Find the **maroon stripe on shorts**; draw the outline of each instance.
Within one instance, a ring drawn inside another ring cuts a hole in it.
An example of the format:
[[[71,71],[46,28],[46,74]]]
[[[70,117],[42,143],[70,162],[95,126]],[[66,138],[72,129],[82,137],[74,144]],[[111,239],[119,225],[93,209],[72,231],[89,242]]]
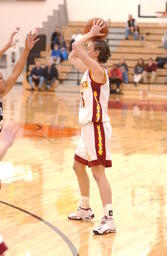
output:
[[[7,247],[3,241],[1,244],[0,242],[0,254],[4,253],[8,248]]]
[[[98,165],[102,165],[106,167],[107,168],[112,167],[112,161],[111,160],[107,160],[103,161],[99,159],[98,160],[94,160],[89,162],[88,165],[88,167],[90,167]]]
[[[76,154],[75,153],[74,159],[79,162],[85,165],[88,165],[88,161],[82,158]]]
[[[106,157],[105,139],[105,136],[103,124],[102,122],[98,123],[93,123],[94,127],[95,143],[96,152],[97,156],[97,159],[100,160],[101,163],[105,163]]]

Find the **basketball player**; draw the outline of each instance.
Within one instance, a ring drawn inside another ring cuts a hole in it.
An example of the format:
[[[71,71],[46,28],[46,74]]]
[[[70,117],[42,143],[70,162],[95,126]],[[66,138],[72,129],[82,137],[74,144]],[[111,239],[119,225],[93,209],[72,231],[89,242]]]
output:
[[[0,160],[11,145],[12,144],[16,134],[18,130],[18,126],[12,125],[6,126],[2,129],[2,125],[3,115],[3,111],[1,99],[4,96],[10,91],[15,84],[18,78],[23,70],[28,56],[30,51],[38,40],[37,35],[37,33],[33,34],[30,32],[27,36],[25,42],[25,46],[23,51],[19,59],[14,67],[12,72],[10,76],[5,80],[4,81],[3,76],[0,72],[0,120],[1,124],[0,129],[2,132],[0,135]],[[9,42],[0,51],[0,57],[3,55],[6,50],[12,46],[14,37],[17,32],[14,32],[11,36]],[[0,236],[0,256],[3,256],[5,251],[7,250],[7,247],[1,235]]]
[[[4,241],[2,236],[0,234],[0,256],[4,256],[6,254],[4,254],[7,249],[8,249]]]
[[[19,129],[19,126],[14,124],[9,124],[5,126],[4,126],[1,133],[0,134],[0,160],[2,159],[6,152],[8,148],[12,145],[17,133]],[[4,241],[2,236],[0,234],[0,256],[3,256],[5,251],[8,249]]]
[[[11,47],[13,46],[14,42],[14,37],[17,33],[17,31],[16,31],[12,33],[8,41],[4,46],[1,50],[0,48],[0,59],[4,53]],[[2,103],[0,99],[0,130],[2,126],[3,115],[2,114]],[[0,71],[0,81],[2,76],[1,72]]]
[[[2,73],[0,73],[0,131],[2,127],[3,113],[3,109],[2,102],[1,98],[7,94],[12,88],[15,84],[18,78],[22,72],[24,68],[26,61],[30,51],[38,40],[39,40],[37,37],[37,33],[32,34],[31,31],[27,36],[25,42],[25,46],[23,51],[19,59],[14,67],[12,72],[9,77],[5,80],[4,81]],[[0,50],[0,58],[4,53],[5,51],[13,45],[13,41],[14,37],[17,32],[13,32],[8,43]]]
[[[6,152],[8,148],[12,145],[17,133],[19,129],[19,125],[13,124],[7,124],[9,125],[5,125],[2,129],[1,133],[0,134],[0,160],[2,159]]]
[[[84,73],[81,83],[81,97],[79,115],[79,122],[82,126],[80,141],[76,150],[73,168],[77,177],[79,185],[81,197],[79,208],[67,217],[71,220],[88,220],[94,218],[94,214],[90,207],[89,200],[89,179],[85,168],[87,164],[91,169],[94,177],[97,183],[104,209],[104,213],[100,225],[93,230],[94,234],[104,234],[117,231],[116,230],[113,217],[112,200],[110,185],[105,174],[105,167],[111,167],[112,165],[110,150],[111,135],[112,129],[110,123],[110,119],[107,112],[108,111],[109,89],[109,81],[107,71],[103,66],[109,57],[110,53],[109,47],[105,41],[100,39],[96,40],[92,39],[102,35],[100,32],[103,27],[102,23],[99,19],[96,23],[95,21],[90,31],[72,45],[73,49],[69,57],[71,63]],[[88,51],[85,50],[84,45],[88,40]]]
[[[14,45],[14,36],[18,33],[18,29],[15,29],[17,30],[13,32],[10,37],[8,41],[0,51],[0,59],[4,53],[11,47]]]

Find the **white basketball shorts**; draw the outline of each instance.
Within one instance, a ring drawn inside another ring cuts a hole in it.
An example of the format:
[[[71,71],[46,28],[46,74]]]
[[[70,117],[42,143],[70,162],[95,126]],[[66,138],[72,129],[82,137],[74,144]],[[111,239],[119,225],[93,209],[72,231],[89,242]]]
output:
[[[106,122],[94,123],[90,122],[81,128],[81,137],[77,148],[75,154],[74,159],[77,161],[90,167],[96,165],[103,165],[106,167],[111,167],[112,165],[110,146],[111,141],[112,129],[110,122]]]

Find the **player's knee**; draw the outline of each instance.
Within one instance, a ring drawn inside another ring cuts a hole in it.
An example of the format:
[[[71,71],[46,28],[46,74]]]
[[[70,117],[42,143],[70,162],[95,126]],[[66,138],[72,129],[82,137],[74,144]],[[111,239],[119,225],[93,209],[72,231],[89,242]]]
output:
[[[101,171],[97,169],[98,170],[92,171],[93,176],[97,183],[99,183],[103,180],[106,179],[105,172],[103,171]]]
[[[73,169],[77,176],[81,176],[84,175],[84,169],[82,165],[83,164],[78,163],[77,164],[74,160]]]
[[[76,163],[74,161],[73,168],[74,172],[77,174],[79,171],[79,169]]]
[[[98,173],[93,173],[93,176],[97,183],[100,182],[101,178],[101,175]]]

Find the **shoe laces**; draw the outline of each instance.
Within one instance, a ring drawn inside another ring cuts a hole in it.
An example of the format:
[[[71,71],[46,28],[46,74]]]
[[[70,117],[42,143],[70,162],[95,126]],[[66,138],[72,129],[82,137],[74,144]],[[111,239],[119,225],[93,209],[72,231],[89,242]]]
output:
[[[101,221],[100,225],[104,225],[106,222],[108,218],[109,217],[105,216],[101,219]]]

